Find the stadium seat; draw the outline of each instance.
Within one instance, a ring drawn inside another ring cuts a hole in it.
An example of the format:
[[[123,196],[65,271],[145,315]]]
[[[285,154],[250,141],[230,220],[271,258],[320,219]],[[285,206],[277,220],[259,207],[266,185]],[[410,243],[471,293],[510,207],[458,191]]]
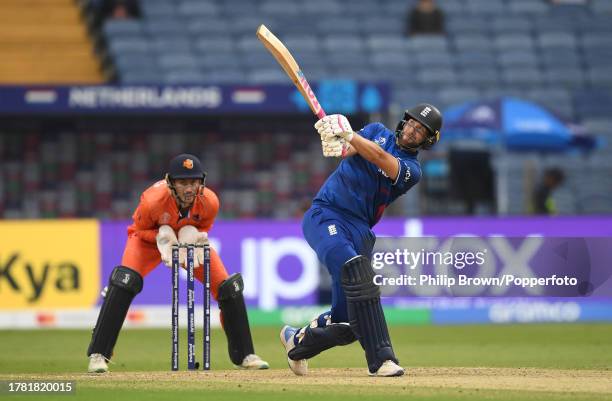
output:
[[[198,70],[187,69],[183,70],[177,69],[175,68],[171,71],[164,74],[164,83],[173,84],[191,84],[200,83],[206,81],[205,75]]]
[[[491,25],[493,31],[497,34],[507,34],[526,33],[530,33],[533,29],[533,24],[531,20],[527,17],[521,17],[505,15],[501,15],[497,16],[493,16]]]
[[[502,77],[504,84],[511,88],[523,88],[536,86],[541,84],[543,80],[542,75],[538,69],[532,68],[516,67],[518,68],[509,68],[502,70]]]
[[[478,16],[487,18],[493,15],[501,15],[507,13],[505,2],[502,0],[466,0],[466,8],[467,12]]]
[[[513,0],[508,3],[509,10],[511,13],[518,14],[536,15],[547,14],[550,10],[550,5],[545,2],[541,1],[525,0]]]
[[[495,46],[499,52],[504,52],[512,50],[529,50],[534,48],[534,43],[532,37],[526,33],[521,34],[503,34],[496,37],[494,41]]]
[[[566,32],[547,32],[539,34],[536,40],[539,47],[543,49],[575,49],[577,45],[576,38],[574,34]]]
[[[189,17],[196,16],[205,17],[216,16],[219,12],[216,2],[210,2],[195,0],[185,0],[178,4],[177,9],[177,13],[180,15]]]
[[[140,37],[143,33],[143,27],[140,21],[135,20],[131,19],[113,19],[109,20],[104,23],[103,31],[104,35],[109,38],[120,37],[132,37],[130,36]]]

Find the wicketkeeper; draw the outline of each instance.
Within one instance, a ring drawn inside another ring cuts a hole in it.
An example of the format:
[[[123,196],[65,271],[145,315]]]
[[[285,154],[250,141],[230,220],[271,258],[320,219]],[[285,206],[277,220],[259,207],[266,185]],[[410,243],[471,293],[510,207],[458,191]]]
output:
[[[113,269],[87,353],[89,357],[89,372],[102,373],[108,371],[107,361],[111,359],[119,333],[132,300],[142,289],[146,275],[162,262],[169,267],[172,262],[172,246],[178,243],[190,243],[201,245],[208,243],[208,235],[219,209],[219,201],[214,192],[204,186],[206,175],[198,158],[188,154],[181,154],[171,160],[169,170],[164,179],[155,183],[142,194],[140,203],[133,215],[133,224],[128,227],[128,238],[121,264]],[[240,273],[229,276],[218,254],[210,247],[211,291],[220,308],[222,324],[227,337],[229,356],[233,364],[243,369],[267,369],[270,365],[255,354],[243,294],[244,285]],[[200,246],[194,254],[194,274],[197,280],[203,282],[203,250]],[[180,252],[180,266],[185,266],[186,253]]]
[[[422,104],[405,111],[404,117],[397,126],[395,133],[379,123],[370,124],[355,133],[344,115],[328,115],[314,125],[321,137],[324,157],[345,157],[322,187],[304,216],[302,225],[304,237],[332,276],[332,309],[322,314],[307,326],[299,329],[288,326],[282,328],[280,335],[287,353],[289,366],[296,375],[307,374],[307,360],[332,347],[351,343],[358,339],[364,350],[370,376],[401,376],[404,371],[394,353],[380,300],[380,288],[373,283],[374,274],[370,261],[376,235],[370,230],[380,219],[386,207],[416,184],[422,175],[417,157],[419,149],[430,149],[439,139],[443,119],[437,108],[428,104]]]

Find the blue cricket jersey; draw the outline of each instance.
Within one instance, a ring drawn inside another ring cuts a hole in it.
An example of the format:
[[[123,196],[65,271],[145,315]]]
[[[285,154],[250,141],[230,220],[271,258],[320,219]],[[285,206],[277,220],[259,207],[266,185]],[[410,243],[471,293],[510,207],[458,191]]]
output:
[[[350,218],[356,218],[366,223],[371,228],[379,221],[387,206],[417,183],[421,176],[420,164],[417,159],[417,154],[404,151],[396,143],[395,134],[381,123],[372,123],[364,127],[358,134],[378,144],[386,151],[398,159],[399,167],[399,174],[395,181],[391,180],[381,169],[358,154],[343,160],[337,168],[328,178],[314,199],[313,203],[331,208]]]

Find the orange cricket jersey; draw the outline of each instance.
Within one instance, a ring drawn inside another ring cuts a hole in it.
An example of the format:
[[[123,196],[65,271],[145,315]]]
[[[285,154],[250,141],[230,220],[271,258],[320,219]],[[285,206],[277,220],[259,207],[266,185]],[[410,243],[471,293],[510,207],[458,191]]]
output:
[[[219,199],[213,191],[204,187],[197,194],[188,215],[179,220],[179,209],[172,193],[165,180],[160,180],[145,190],[141,196],[140,202],[133,215],[133,224],[128,227],[128,237],[136,236],[145,242],[156,243],[156,236],[161,225],[169,225],[176,232],[184,226],[191,225],[202,231],[208,232],[211,228],[219,210]]]

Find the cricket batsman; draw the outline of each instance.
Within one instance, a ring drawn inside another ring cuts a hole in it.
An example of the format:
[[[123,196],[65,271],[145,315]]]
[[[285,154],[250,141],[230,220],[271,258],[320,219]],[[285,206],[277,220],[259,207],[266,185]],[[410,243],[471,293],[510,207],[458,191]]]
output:
[[[103,373],[108,371],[107,361],[111,359],[119,333],[132,300],[142,289],[146,275],[162,262],[169,267],[172,262],[172,246],[178,243],[190,243],[201,245],[208,244],[208,235],[219,209],[219,200],[214,192],[204,186],[206,175],[198,158],[189,154],[181,154],[172,159],[165,179],[157,182],[143,192],[139,205],[133,215],[133,224],[128,227],[128,238],[120,266],[115,267],[110,277],[108,285],[87,353],[89,360],[88,372],[93,373]],[[243,295],[244,283],[239,273],[229,276],[218,254],[210,247],[210,279],[212,293],[220,308],[222,324],[227,338],[229,355],[233,364],[242,369],[267,369],[270,365],[255,354]],[[197,280],[203,282],[203,250],[200,246],[194,254],[194,275]],[[179,262],[184,268],[186,264],[186,254],[181,252]]]
[[[439,140],[443,117],[437,108],[429,104],[421,104],[405,111],[404,117],[397,126],[395,133],[380,123],[369,124],[357,133],[353,131],[346,117],[342,115],[329,115],[316,122],[315,127],[320,135],[324,156],[345,158],[328,178],[314,199],[302,222],[304,237],[331,274],[332,280],[332,309],[320,315],[307,326],[300,329],[288,326],[282,328],[280,336],[287,353],[289,366],[296,375],[306,375],[308,370],[307,360],[334,346],[346,345],[358,340],[365,351],[369,374],[373,376],[402,376],[404,371],[394,353],[380,300],[380,289],[373,281],[374,273],[370,261],[376,235],[370,230],[380,219],[386,207],[416,184],[422,175],[417,157],[419,149],[429,149]]]

